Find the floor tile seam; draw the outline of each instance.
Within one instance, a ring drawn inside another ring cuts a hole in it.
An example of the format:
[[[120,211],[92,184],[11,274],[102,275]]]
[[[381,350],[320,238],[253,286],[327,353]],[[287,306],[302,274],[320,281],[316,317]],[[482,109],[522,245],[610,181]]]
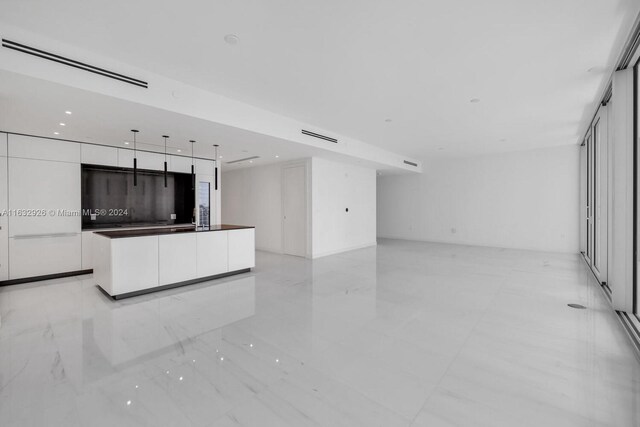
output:
[[[419,415],[425,408],[428,403],[433,397],[436,391],[439,389],[442,382],[449,373],[455,362],[459,359],[462,352],[473,335],[477,327],[485,316],[487,315],[489,308],[497,298],[497,297],[506,283],[506,278],[503,278],[500,285],[493,295],[490,302],[487,305],[482,314],[474,323],[467,334],[464,341],[460,346],[454,357],[453,357],[427,397],[411,421],[412,425]]]
[[[357,393],[359,397],[373,404],[381,407],[393,414],[410,423],[411,420],[394,409],[389,407],[383,402],[378,401],[370,397],[355,387],[345,382],[334,373],[328,374],[321,370],[314,367],[307,367],[306,364],[298,367],[286,376],[266,386],[265,389],[260,391],[260,393],[278,384],[279,382],[287,380],[288,376],[304,369],[311,369],[317,371],[322,376],[338,384],[354,393]],[[324,399],[319,399],[323,402],[330,404]],[[307,391],[309,395],[313,396],[312,394]]]

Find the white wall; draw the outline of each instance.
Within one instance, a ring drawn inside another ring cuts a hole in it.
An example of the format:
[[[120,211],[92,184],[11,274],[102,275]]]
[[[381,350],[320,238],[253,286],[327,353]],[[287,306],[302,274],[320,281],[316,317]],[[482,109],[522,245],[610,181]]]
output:
[[[312,253],[314,258],[376,244],[376,171],[372,169],[345,164],[314,157],[312,161]]]
[[[311,185],[307,187],[311,193],[311,214],[309,238],[311,242],[309,256],[314,258],[372,245],[376,245],[376,170],[315,158],[303,160],[311,171]],[[224,222],[256,226],[256,249],[282,253],[282,168],[299,162],[284,162],[276,164],[223,172],[225,185],[222,194],[222,217]]]
[[[565,252],[578,252],[579,188],[579,146],[565,146],[527,151],[503,153],[465,158],[440,159],[427,162],[422,175],[395,175],[378,177],[378,236],[404,239]]]

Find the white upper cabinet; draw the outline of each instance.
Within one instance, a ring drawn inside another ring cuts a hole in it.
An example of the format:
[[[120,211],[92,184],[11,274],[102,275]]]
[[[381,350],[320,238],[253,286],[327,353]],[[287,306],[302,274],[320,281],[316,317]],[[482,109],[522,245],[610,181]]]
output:
[[[196,174],[207,175],[213,176],[214,174],[214,164],[213,160],[197,159],[195,159],[195,169]]]
[[[10,134],[8,138],[8,156],[12,157],[54,161],[80,163],[81,158],[80,151],[80,144],[72,142]]]
[[[184,157],[180,156],[170,155],[169,166],[169,170],[173,172],[187,173],[191,173],[191,157]]]
[[[138,169],[155,170],[160,171],[164,170],[164,154],[141,151],[137,151],[136,154]],[[133,150],[125,149],[118,149],[118,166],[121,167],[133,168],[133,164],[134,154]]]
[[[114,147],[110,147],[90,144],[81,144],[81,162],[84,164],[88,164],[108,166],[118,166],[118,149]]]
[[[121,167],[133,168],[133,163],[134,153],[132,150],[124,149],[117,149],[118,153],[118,166]],[[140,162],[138,159],[138,167],[140,167]]]

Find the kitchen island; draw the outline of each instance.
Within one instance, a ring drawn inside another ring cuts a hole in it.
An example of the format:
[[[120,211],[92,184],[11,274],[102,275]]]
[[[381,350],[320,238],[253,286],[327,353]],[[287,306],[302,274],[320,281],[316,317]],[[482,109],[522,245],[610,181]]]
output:
[[[93,276],[98,286],[107,294],[115,299],[119,299],[156,291],[247,272],[255,266],[255,228],[251,226],[243,226],[222,224],[205,227],[185,226],[170,228],[157,228],[95,232],[93,240]]]

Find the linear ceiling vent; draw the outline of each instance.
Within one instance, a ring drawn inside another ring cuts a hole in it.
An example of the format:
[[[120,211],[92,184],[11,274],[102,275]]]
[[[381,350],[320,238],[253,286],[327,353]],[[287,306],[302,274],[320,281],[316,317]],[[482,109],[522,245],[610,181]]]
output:
[[[226,162],[226,164],[233,164],[242,162],[257,159],[261,157],[259,156],[251,156],[253,157],[249,157]]]
[[[415,167],[419,166],[418,165],[417,163],[405,160],[404,159],[404,164],[409,165]]]
[[[306,135],[325,140],[330,142],[337,143],[338,143],[338,140],[334,138],[319,134],[309,131],[303,129],[301,132],[302,132],[302,134]]]
[[[8,40],[3,38],[2,43],[3,47],[55,62],[103,76],[148,89],[148,83],[122,74],[117,73],[101,68],[81,62],[48,52]]]

